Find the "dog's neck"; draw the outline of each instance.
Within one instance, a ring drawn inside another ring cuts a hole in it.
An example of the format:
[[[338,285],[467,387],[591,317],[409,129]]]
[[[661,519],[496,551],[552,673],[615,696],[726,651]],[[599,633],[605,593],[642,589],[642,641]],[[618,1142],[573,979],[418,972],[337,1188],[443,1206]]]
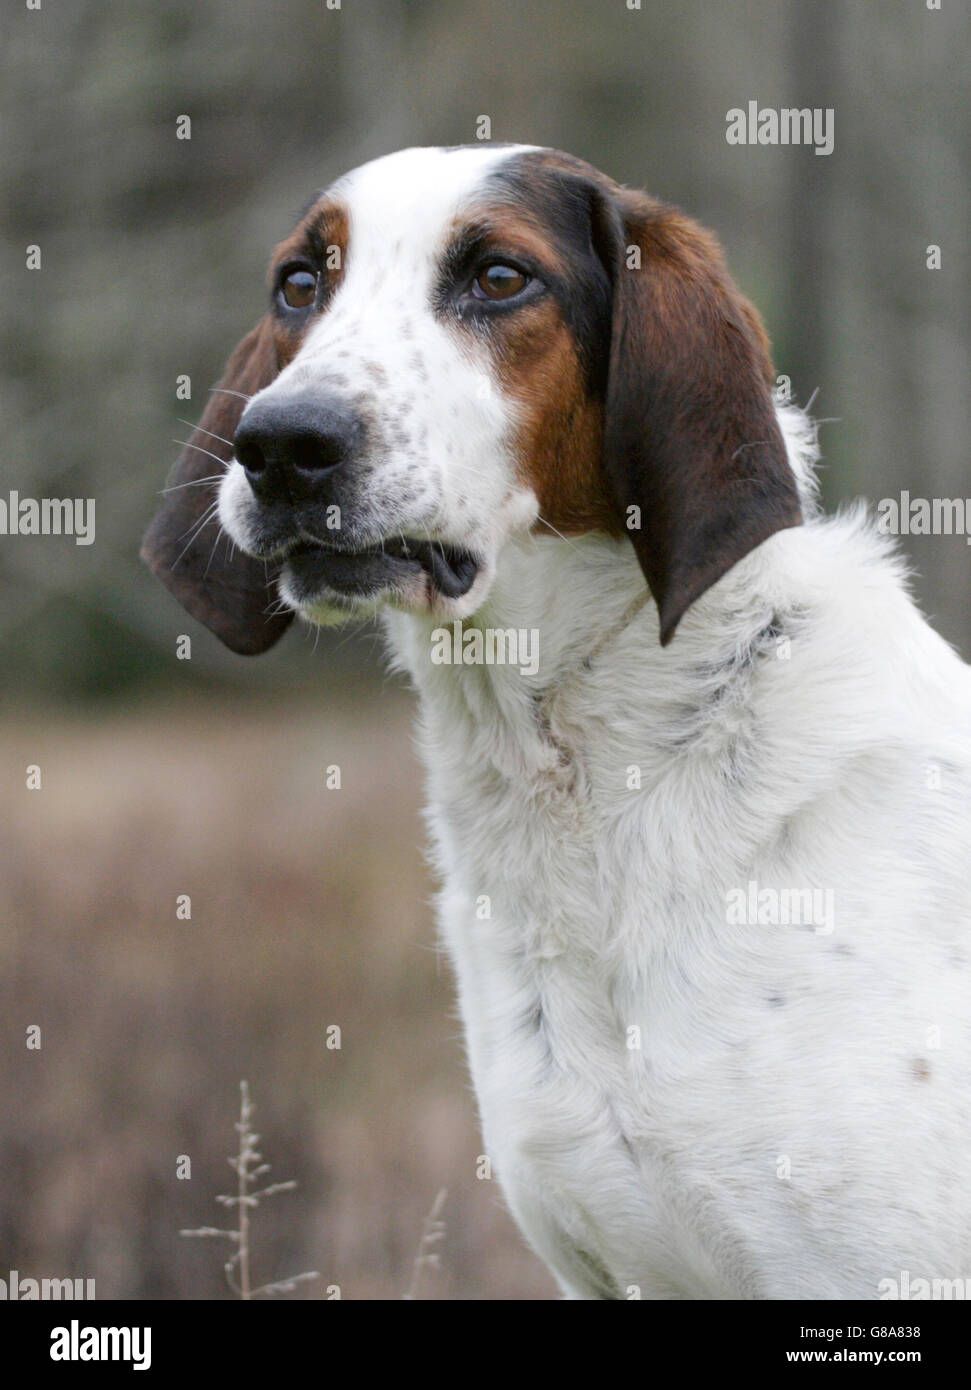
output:
[[[589,738],[601,739],[604,726],[625,729],[634,749],[658,751],[658,731],[689,727],[697,710],[710,701],[712,688],[738,671],[749,652],[765,647],[774,631],[772,603],[739,574],[707,594],[667,648],[660,648],[657,612],[630,544],[598,534],[575,539],[530,536],[506,545],[490,596],[474,620],[455,625],[390,613],[387,625],[396,662],[409,672],[422,700],[423,745],[430,768],[467,750],[468,775],[480,777],[487,769],[515,778],[570,777],[567,766]],[[765,560],[749,557],[742,565],[765,568]]]

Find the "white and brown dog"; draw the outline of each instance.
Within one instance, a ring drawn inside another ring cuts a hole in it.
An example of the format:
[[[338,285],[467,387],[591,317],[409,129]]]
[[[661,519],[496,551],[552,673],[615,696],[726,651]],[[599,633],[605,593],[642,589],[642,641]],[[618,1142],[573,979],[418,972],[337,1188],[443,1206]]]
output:
[[[814,431],[802,412],[775,404],[767,340],[757,315],[730,280],[715,239],[674,208],[621,187],[578,159],[528,146],[411,149],[365,165],[317,196],[272,260],[270,310],[234,353],[145,541],[145,560],[190,611],[240,653],[266,649],[294,615],[324,625],[381,612],[395,658],[418,687],[444,934],[455,966],[488,1152],[523,1231],[571,1296],[594,1298],[832,1298],[893,1296],[901,1280],[971,1277],[971,670],[925,623],[907,594],[900,564],[861,511],[826,519],[813,504]],[[502,661],[503,639],[524,631],[538,638],[538,662]],[[444,628],[459,655],[435,659]]]

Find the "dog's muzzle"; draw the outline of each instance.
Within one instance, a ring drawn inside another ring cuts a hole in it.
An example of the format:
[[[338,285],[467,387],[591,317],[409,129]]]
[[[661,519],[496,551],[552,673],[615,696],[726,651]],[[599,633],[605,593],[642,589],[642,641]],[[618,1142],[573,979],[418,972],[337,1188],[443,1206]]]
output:
[[[332,593],[350,600],[370,598],[385,589],[404,594],[422,588],[433,598],[458,599],[470,590],[480,568],[479,561],[468,551],[436,540],[404,536],[396,529],[376,542],[355,543],[353,517],[344,516],[337,536],[329,525],[328,508],[347,512],[346,498],[354,493],[351,472],[367,443],[367,430],[361,418],[343,403],[314,396],[276,402],[270,397],[255,400],[244,412],[234,439],[235,456],[259,505],[257,529],[263,537],[257,548],[283,555],[288,598],[307,607]]]

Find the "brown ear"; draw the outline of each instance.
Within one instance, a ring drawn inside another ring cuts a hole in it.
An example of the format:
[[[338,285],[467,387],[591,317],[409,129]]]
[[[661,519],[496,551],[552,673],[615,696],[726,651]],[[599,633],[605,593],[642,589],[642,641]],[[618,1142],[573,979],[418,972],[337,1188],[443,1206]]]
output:
[[[268,384],[277,375],[278,364],[269,321],[265,317],[236,348],[191,438],[169,476],[163,503],[145,535],[140,557],[190,614],[205,625],[230,649],[243,655],[261,654],[277,641],[294,616],[290,611],[276,612],[275,571],[262,562],[240,553],[220,530],[214,509],[220,476],[233,454],[232,441],[247,399]]]
[[[773,409],[768,341],[757,314],[730,279],[717,240],[678,211],[641,195],[620,189],[608,203],[605,257],[613,279],[612,338],[604,424],[605,472],[659,610],[662,646],[668,643],[686,609],[737,562],[774,532],[801,523],[799,496]]]

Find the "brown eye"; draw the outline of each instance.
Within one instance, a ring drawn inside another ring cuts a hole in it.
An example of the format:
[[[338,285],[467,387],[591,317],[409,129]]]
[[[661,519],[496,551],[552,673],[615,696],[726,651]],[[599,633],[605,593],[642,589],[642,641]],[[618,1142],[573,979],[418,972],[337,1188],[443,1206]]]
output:
[[[281,287],[283,297],[288,306],[295,309],[303,309],[313,304],[316,296],[317,276],[306,269],[293,269],[283,276]]]
[[[497,262],[485,267],[474,281],[473,292],[478,297],[493,300],[507,300],[519,294],[529,282],[529,276],[509,265]]]

